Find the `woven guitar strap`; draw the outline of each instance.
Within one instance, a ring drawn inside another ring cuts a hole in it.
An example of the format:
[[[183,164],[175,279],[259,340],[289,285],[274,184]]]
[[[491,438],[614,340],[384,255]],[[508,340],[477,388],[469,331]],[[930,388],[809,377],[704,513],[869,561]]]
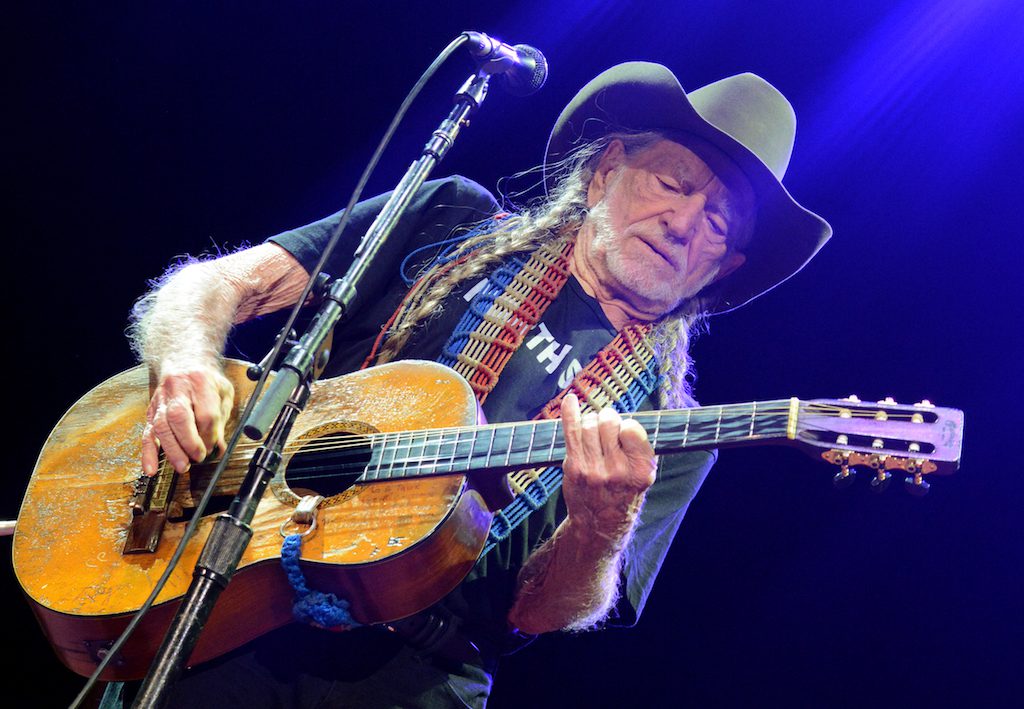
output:
[[[496,385],[503,369],[567,281],[572,244],[554,242],[542,246],[523,258],[512,256],[490,274],[471,299],[468,308],[444,346],[438,362],[454,369],[466,379],[481,405]],[[658,366],[653,349],[648,340],[649,324],[632,324],[621,330],[535,418],[558,418],[561,399],[572,390],[579,398],[583,411],[595,411],[610,405],[621,413],[634,412],[658,386]],[[482,555],[505,538],[534,511],[542,507],[561,484],[562,472],[559,466],[513,471],[508,477],[515,499],[495,515]],[[408,298],[389,321],[394,323],[408,303]],[[381,341],[379,339],[366,363],[372,360]],[[409,292],[416,292],[422,281]]]

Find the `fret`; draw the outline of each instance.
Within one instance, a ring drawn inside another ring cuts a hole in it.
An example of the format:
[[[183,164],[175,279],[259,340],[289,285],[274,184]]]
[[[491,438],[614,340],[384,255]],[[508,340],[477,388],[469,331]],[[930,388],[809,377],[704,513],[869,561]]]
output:
[[[658,410],[655,414],[655,427],[652,436],[652,446],[657,446],[658,441],[659,437],[661,424],[662,420],[662,412]]]
[[[437,437],[438,443],[435,458],[435,471],[439,473],[444,472],[453,472],[453,467],[455,452],[455,447],[454,442],[451,438],[451,432],[447,431],[441,431]],[[444,446],[451,446],[451,452],[447,454],[444,450]]]
[[[721,423],[724,412],[724,407],[720,406],[718,408],[718,414],[715,431],[714,441],[717,443],[719,440],[720,435]]]
[[[408,477],[410,465],[415,469],[421,465],[423,461],[423,455],[426,438],[424,433],[411,433],[406,448],[405,455],[402,461],[402,468],[401,477]],[[414,445],[419,445],[419,453],[414,452]]]
[[[402,433],[400,432],[395,436],[395,440],[389,444],[386,450],[388,454],[387,467],[388,468],[384,476],[389,479],[394,476],[394,468],[399,446],[401,445]]]
[[[687,415],[683,434],[682,446],[685,447],[687,444],[692,413],[693,409],[687,409],[686,412]]]
[[[524,422],[516,424],[511,427],[509,444],[504,464],[508,467],[520,464],[528,455],[532,441],[532,436],[524,445],[523,438],[527,433],[526,428],[529,424]],[[519,439],[517,444],[517,434]]]
[[[504,464],[507,467],[510,463],[515,436],[517,426],[513,425],[510,432],[510,439],[508,445],[506,449],[506,454]]]
[[[525,460],[529,460],[534,448],[534,442],[536,433],[537,423],[536,421],[532,421],[531,430],[530,436],[524,456]]]
[[[481,443],[479,432],[479,428],[478,430],[473,431],[468,441],[469,445],[468,455],[465,459],[465,468],[471,468],[485,467],[477,464],[476,459],[478,455],[477,450],[478,443]]]
[[[551,461],[554,459],[554,452],[558,429],[554,425],[549,423],[549,427],[551,430],[551,440],[550,447],[548,453],[548,460]]]
[[[473,468],[478,467],[474,461],[475,451],[479,438],[477,430],[469,431],[467,437],[462,440],[462,448],[458,454],[460,470],[467,470]]]
[[[491,467],[491,458],[493,450],[496,434],[497,428],[491,425],[490,430],[491,434],[487,450],[485,462],[485,467]]]
[[[515,425],[503,424],[495,427],[493,437],[493,449],[492,454],[495,459],[493,466],[506,465],[509,457],[512,443],[515,433]],[[505,451],[505,456],[501,455],[501,451]]]
[[[430,466],[433,472],[438,472],[437,467],[439,463],[440,453],[440,448],[443,434],[427,432],[424,432],[424,440],[421,451],[421,466],[425,465]],[[433,441],[433,452],[428,454],[428,444]]]
[[[364,475],[369,479],[378,479],[381,475],[381,462],[384,457],[384,453],[387,449],[387,433],[379,433],[373,436],[374,443],[371,446],[371,457],[376,459],[377,469],[372,471],[370,465],[367,466],[367,471]]]
[[[461,429],[457,429],[456,432],[455,439],[453,443],[452,451],[449,463],[449,472],[454,472],[455,468],[455,463],[461,431]]]
[[[749,430],[748,437],[754,437],[754,428],[756,415],[757,403],[755,400],[752,404]]]
[[[420,434],[416,432],[408,432],[402,444],[396,454],[396,463],[400,466],[400,470],[396,472],[396,477],[407,477],[410,463],[415,463],[416,459],[413,449]]]
[[[408,476],[409,466],[416,463],[417,456],[414,453],[414,447],[422,434],[411,431],[403,447],[399,452],[402,454],[401,461],[402,468],[399,474],[400,478]],[[421,448],[422,451],[422,444],[420,444]]]

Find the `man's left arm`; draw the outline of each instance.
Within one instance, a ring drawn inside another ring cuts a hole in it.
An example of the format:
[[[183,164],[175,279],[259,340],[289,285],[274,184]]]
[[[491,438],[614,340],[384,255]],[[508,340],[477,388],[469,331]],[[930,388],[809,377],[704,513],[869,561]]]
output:
[[[594,626],[605,618],[617,599],[623,555],[634,529],[647,491],[655,480],[656,458],[643,428],[634,420],[624,420],[610,408],[598,414],[581,415],[578,400],[571,394],[563,399],[561,412],[566,445],[562,487],[568,514],[551,537],[529,557],[520,572],[516,599],[508,617],[509,623],[520,632],[531,634],[561,630],[579,630]]]

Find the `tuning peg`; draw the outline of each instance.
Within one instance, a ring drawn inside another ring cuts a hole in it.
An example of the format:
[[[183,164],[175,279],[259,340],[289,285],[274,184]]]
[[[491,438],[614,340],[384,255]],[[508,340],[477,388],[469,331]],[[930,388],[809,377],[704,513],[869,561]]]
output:
[[[909,475],[904,479],[904,488],[909,494],[920,497],[926,495],[930,489],[930,485],[923,477],[921,473]]]
[[[839,471],[833,476],[833,484],[838,489],[846,489],[852,484],[856,477],[857,473],[856,469],[852,468],[845,464],[842,464]]]
[[[914,404],[915,407],[924,408],[935,408],[934,404],[929,401],[929,400],[925,399],[921,401]]]
[[[870,480],[870,487],[873,492],[880,493],[884,491],[890,484],[892,475],[887,471],[882,469],[876,470],[876,475]]]
[[[876,403],[880,405],[895,405],[898,403],[891,397],[885,397],[884,399],[877,402]]]
[[[852,394],[847,397],[843,399],[839,399],[842,401],[846,401],[852,403],[860,403],[861,401],[858,396]]]

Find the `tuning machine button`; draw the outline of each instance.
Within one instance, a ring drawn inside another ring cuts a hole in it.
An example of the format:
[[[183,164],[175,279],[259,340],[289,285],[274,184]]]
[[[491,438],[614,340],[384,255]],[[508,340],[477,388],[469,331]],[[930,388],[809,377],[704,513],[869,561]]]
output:
[[[919,472],[907,476],[904,480],[904,489],[910,494],[919,497],[926,495],[930,488],[930,484],[923,478],[923,474]]]
[[[930,488],[930,484],[924,479],[924,467],[927,459],[919,458],[914,458],[906,461],[905,470],[908,473],[904,480],[904,489],[909,493],[915,496],[924,496]]]
[[[887,471],[883,469],[878,469],[875,475],[870,482],[870,488],[873,492],[880,493],[887,489],[891,481],[892,475]]]
[[[825,459],[839,467],[839,471],[833,476],[833,483],[836,488],[843,489],[847,487],[855,480],[857,472],[855,468],[851,467],[849,463],[851,455],[850,451],[833,449],[824,455]],[[841,433],[837,438],[837,443],[840,445],[847,445],[847,436]]]
[[[855,468],[851,468],[848,464],[844,463],[840,465],[840,469],[833,477],[833,484],[838,489],[846,489],[854,482],[857,472]]]

